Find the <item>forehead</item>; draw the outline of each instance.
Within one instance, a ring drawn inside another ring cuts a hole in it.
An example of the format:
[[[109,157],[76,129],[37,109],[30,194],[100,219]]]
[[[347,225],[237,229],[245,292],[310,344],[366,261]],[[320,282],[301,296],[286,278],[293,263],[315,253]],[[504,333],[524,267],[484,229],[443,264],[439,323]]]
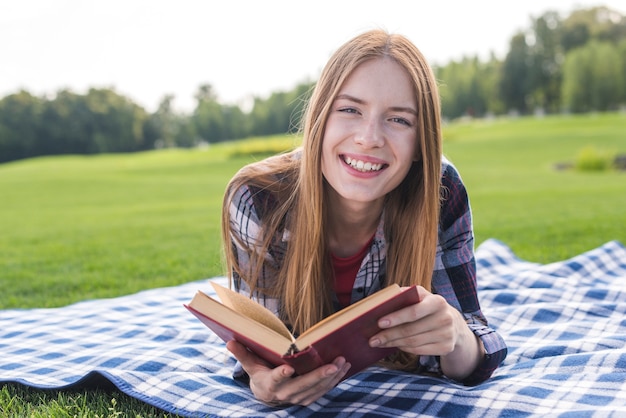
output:
[[[409,74],[403,66],[393,59],[386,57],[381,57],[368,60],[358,65],[346,79],[340,90],[340,94],[344,93],[377,96],[376,95],[394,96],[399,100],[415,102],[415,91],[414,84]]]

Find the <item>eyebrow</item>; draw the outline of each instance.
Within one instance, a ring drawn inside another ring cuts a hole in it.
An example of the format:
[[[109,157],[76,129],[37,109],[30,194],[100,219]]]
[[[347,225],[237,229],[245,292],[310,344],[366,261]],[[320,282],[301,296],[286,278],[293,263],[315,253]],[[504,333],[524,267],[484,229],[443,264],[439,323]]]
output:
[[[335,100],[340,99],[348,100],[360,104],[366,104],[365,100],[343,93],[345,94],[340,94],[335,97]],[[404,112],[412,114],[417,116],[417,111],[413,107],[397,106],[391,106],[391,110],[400,112]]]

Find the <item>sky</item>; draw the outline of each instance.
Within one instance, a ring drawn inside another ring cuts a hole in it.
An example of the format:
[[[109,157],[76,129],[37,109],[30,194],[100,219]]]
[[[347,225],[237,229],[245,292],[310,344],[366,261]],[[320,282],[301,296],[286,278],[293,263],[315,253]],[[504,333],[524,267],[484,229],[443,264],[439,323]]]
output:
[[[290,90],[301,82],[314,81],[333,51],[350,38],[366,30],[378,28],[405,35],[415,43],[430,63],[442,65],[465,56],[478,56],[486,60],[491,52],[503,60],[511,39],[518,31],[529,29],[531,21],[551,9],[566,15],[575,9],[605,5],[626,15],[626,0],[438,0],[434,1],[404,0],[113,0],[34,0],[0,1],[0,98],[23,89],[35,95],[52,97],[59,89],[69,89],[82,95],[90,88],[112,88],[152,113],[166,94],[173,95],[175,108],[182,112],[191,112],[195,105],[194,95],[201,84],[211,84],[221,103],[242,105],[253,96],[266,97],[273,92]]]

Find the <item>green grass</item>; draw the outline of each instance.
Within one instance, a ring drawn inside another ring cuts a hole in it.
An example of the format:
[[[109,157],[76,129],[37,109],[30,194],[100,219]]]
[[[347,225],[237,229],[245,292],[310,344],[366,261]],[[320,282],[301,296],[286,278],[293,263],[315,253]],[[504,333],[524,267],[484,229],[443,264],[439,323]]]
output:
[[[178,284],[220,274],[221,268],[219,235],[222,194],[227,181],[250,157],[228,158],[240,146],[223,145],[201,150],[173,150],[121,155],[71,156],[32,159],[0,166],[0,192],[3,202],[0,208],[0,285],[9,291],[0,292],[0,308],[61,306],[80,300],[115,296],[149,288]],[[281,138],[285,148],[293,144],[293,139]]]
[[[0,165],[0,309],[61,306],[81,300],[122,295],[149,288],[174,285],[223,273],[219,240],[221,198],[227,180],[245,163],[262,157],[267,151],[258,140],[218,145],[203,150],[167,150],[134,154],[40,158]],[[614,239],[626,243],[626,172],[604,171],[555,170],[556,163],[575,163],[579,154],[590,147],[626,155],[626,114],[607,114],[467,122],[452,124],[444,129],[444,153],[457,165],[468,188],[473,208],[477,245],[489,237],[502,240],[524,259],[545,263],[568,258]],[[40,391],[7,384],[0,391],[0,416],[163,416],[162,412],[132,400],[117,391]],[[294,145],[293,137],[273,138],[269,143],[269,152]]]
[[[612,240],[626,241],[626,173],[613,170],[598,171],[562,170],[554,169],[556,164],[565,162],[574,163],[581,151],[591,146],[626,154],[626,113],[575,116],[556,116],[543,119],[529,119],[482,121],[450,126],[446,130],[445,152],[457,165],[468,187],[473,208],[477,243],[491,237],[505,241],[521,258],[546,263],[568,258]]]
[[[46,391],[42,390],[33,390],[24,386],[14,385],[0,386],[0,416],[7,418],[21,418],[25,417],[36,418],[67,417],[119,418],[132,417],[168,417],[172,416],[139,400],[110,389],[76,390],[69,390],[65,391],[55,390]]]

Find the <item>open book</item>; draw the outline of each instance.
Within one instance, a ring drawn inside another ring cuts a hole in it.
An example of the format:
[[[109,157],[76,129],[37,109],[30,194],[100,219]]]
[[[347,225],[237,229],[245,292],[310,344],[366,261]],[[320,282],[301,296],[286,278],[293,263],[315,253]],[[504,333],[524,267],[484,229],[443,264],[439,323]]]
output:
[[[391,285],[328,317],[295,338],[281,320],[266,308],[249,298],[215,283],[211,283],[222,303],[198,291],[189,304],[183,305],[224,341],[236,340],[267,362],[275,366],[286,363],[292,366],[298,375],[304,374],[320,366],[330,363],[338,356],[343,356],[352,365],[344,379],[354,374],[395,352],[396,348],[373,348],[369,346],[369,339],[381,330],[376,323],[382,316],[419,302],[419,297],[415,286],[401,289],[397,284]]]

